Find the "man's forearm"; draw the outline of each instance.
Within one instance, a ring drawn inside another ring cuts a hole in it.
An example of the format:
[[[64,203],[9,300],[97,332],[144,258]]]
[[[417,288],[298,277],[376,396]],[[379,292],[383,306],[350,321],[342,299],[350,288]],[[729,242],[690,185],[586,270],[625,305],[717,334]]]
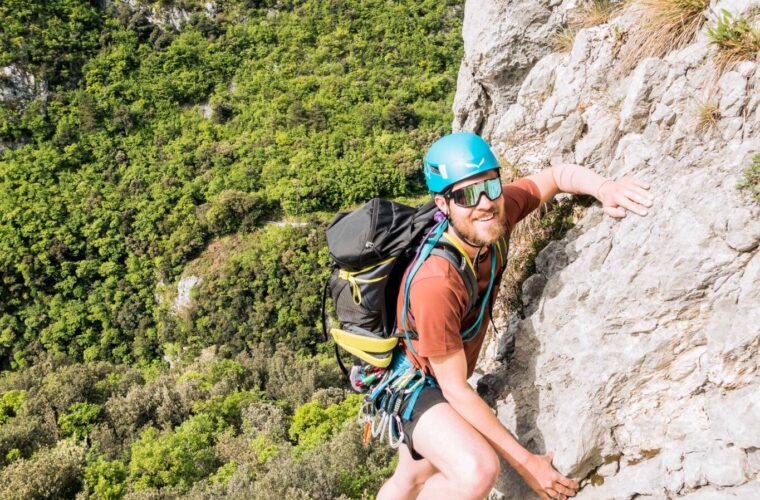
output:
[[[581,194],[590,195],[599,198],[599,193],[603,184],[610,181],[592,170],[578,165],[570,164],[562,164],[554,166],[550,169],[555,182],[560,191],[573,194]]]
[[[534,182],[539,192],[541,204],[553,198],[559,191],[573,194],[585,194],[593,196],[601,201],[600,194],[603,186],[611,180],[606,178],[587,168],[578,165],[568,164],[560,164],[545,169],[525,178]]]

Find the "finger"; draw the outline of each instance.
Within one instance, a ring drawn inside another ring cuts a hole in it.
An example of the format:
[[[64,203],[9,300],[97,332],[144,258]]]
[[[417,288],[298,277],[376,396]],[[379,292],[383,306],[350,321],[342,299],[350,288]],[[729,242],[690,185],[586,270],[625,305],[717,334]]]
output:
[[[575,481],[566,477],[562,476],[557,481],[562,485],[574,491],[578,489],[579,488],[579,484]]]
[[[574,494],[575,492],[574,490],[562,484],[558,481],[556,481],[553,487],[554,490],[563,495],[570,496]]]
[[[654,200],[654,195],[649,191],[637,186],[630,186],[629,189],[631,189],[638,194],[649,200]]]
[[[547,488],[547,492],[549,493],[550,498],[557,500],[558,499],[563,499],[561,500],[567,499],[565,495],[552,488]]]
[[[626,215],[626,210],[621,207],[611,207],[609,206],[604,208],[604,213],[609,216],[615,218],[624,218]]]
[[[630,189],[623,192],[623,194],[634,201],[640,205],[647,207],[651,207],[653,203],[651,197],[642,195],[635,191]]]
[[[626,176],[619,180],[626,182],[624,183],[629,183],[646,190],[650,189],[650,185],[649,184],[634,177]]]
[[[643,216],[647,215],[647,210],[642,206],[629,199],[630,198],[621,197],[617,200],[619,205],[628,210],[638,215]]]

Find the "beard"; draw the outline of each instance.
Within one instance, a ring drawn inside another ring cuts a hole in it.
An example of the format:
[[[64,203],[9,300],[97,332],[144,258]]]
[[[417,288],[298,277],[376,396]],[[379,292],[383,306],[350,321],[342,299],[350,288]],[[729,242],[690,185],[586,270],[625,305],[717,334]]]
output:
[[[473,246],[478,247],[486,246],[495,243],[500,239],[507,234],[507,226],[502,213],[497,209],[487,212],[482,211],[474,213],[467,217],[460,217],[450,213],[449,218],[449,222],[455,231],[464,238],[465,242]],[[493,214],[493,218],[490,223],[486,224],[475,221],[488,216],[488,214]]]

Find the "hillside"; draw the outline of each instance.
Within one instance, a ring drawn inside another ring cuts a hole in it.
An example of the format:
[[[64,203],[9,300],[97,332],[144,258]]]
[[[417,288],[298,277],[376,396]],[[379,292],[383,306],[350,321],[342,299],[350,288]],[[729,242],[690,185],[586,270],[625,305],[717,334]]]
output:
[[[353,420],[359,400],[346,394],[334,360],[317,327],[322,283],[329,272],[323,228],[333,213],[374,196],[420,196],[420,152],[450,127],[457,66],[461,57],[461,6],[454,2],[308,1],[8,1],[0,4],[0,356],[0,498],[177,498],[181,497],[312,498],[371,495],[391,470],[390,450],[360,448],[355,428],[342,425]]]

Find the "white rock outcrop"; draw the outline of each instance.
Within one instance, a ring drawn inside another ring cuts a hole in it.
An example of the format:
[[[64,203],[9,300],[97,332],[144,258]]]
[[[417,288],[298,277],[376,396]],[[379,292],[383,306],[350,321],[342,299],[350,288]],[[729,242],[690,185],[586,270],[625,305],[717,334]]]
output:
[[[193,288],[202,281],[202,278],[193,275],[189,275],[181,278],[177,286],[177,296],[173,308],[176,311],[184,309],[190,306],[192,301],[191,296],[191,292]]]
[[[485,349],[498,359],[484,359],[480,390],[494,403],[501,421],[533,452],[555,451],[554,463],[560,471],[583,482],[577,499],[689,498],[696,499],[760,499],[760,206],[738,188],[744,170],[760,150],[760,69],[756,61],[745,61],[716,78],[715,51],[702,32],[695,42],[664,57],[644,59],[630,72],[619,74],[617,59],[623,34],[637,19],[626,12],[604,24],[580,31],[569,54],[539,53],[529,40],[524,47],[510,46],[507,53],[493,49],[516,43],[511,34],[552,31],[563,7],[537,1],[529,13],[521,1],[491,1],[468,1],[465,10],[465,56],[460,73],[477,76],[458,89],[453,128],[481,131],[505,159],[531,172],[557,162],[584,163],[613,178],[631,174],[649,182],[657,201],[647,217],[630,216],[618,221],[603,216],[599,207],[592,208],[567,237],[548,246],[537,257],[537,275],[524,282],[525,310]],[[520,499],[533,497],[521,480],[505,465],[493,497]],[[515,354],[508,367],[497,362],[508,338],[516,338]],[[477,34],[467,32],[468,20],[498,16],[501,22],[480,22]],[[515,9],[524,9],[525,19],[500,19]],[[473,98],[473,80],[491,99]],[[751,2],[734,1],[734,9],[745,10]],[[504,80],[486,75],[513,75]]]

